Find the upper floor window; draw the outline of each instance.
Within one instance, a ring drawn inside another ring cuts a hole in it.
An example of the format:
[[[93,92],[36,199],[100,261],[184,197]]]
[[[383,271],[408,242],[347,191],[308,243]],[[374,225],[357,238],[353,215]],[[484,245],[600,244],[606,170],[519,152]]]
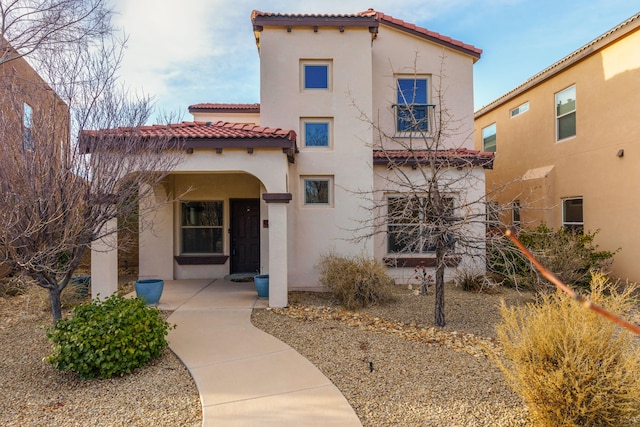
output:
[[[33,120],[33,110],[31,106],[27,103],[23,103],[23,148],[31,150],[34,148],[34,144],[32,132]]]
[[[317,148],[327,148],[331,147],[332,119],[316,118],[303,118],[301,121],[302,134],[304,147]]]
[[[583,199],[581,198],[572,198],[564,199],[562,203],[563,212],[562,223],[563,227],[576,232],[580,232],[584,229],[583,208]]]
[[[397,132],[405,132],[428,131],[428,78],[397,78],[397,102],[396,106],[397,124]]]
[[[529,110],[529,102],[526,102],[511,110],[510,111],[510,117],[512,118],[524,113],[525,112]]]
[[[496,142],[496,123],[494,123],[482,129],[482,143],[483,151],[490,152],[495,152],[497,147]]]
[[[190,201],[181,203],[181,210],[182,254],[212,254],[223,253],[223,201]]]
[[[559,141],[576,135],[576,88],[575,85],[555,94],[556,112],[557,141]]]
[[[301,62],[301,86],[303,90],[330,89],[331,87],[331,61],[305,60]]]

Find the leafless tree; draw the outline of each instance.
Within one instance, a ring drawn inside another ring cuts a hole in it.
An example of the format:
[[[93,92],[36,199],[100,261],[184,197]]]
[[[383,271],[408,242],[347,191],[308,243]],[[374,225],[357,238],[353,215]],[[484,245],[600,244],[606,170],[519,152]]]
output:
[[[115,218],[137,214],[140,200],[146,199],[180,160],[179,142],[158,134],[152,141],[141,136],[140,127],[149,117],[153,101],[147,96],[133,96],[118,82],[116,73],[122,57],[123,41],[116,38],[111,28],[96,30],[92,15],[88,18],[79,15],[77,21],[67,19],[65,4],[80,8],[86,4],[102,11],[102,2],[92,2],[70,1],[18,1],[2,6],[2,17],[13,16],[15,24],[23,3],[35,8],[43,8],[53,3],[50,9],[34,11],[34,16],[54,15],[68,24],[57,32],[34,18],[33,24],[44,28],[30,28],[31,38],[22,39],[22,46],[32,46],[39,59],[39,72],[48,84],[32,74],[20,72],[19,59],[0,65],[0,142],[0,262],[25,273],[49,292],[54,321],[61,318],[61,292],[68,284],[92,242],[116,231],[104,226]],[[76,25],[87,30],[75,38]]]
[[[1,0],[0,5],[0,64],[12,61],[24,56],[37,56],[44,58],[64,45],[74,45],[80,43],[88,43],[112,32],[110,19],[113,13],[106,0]]]
[[[414,266],[417,258],[429,259],[430,265],[422,264],[435,272],[435,325],[445,326],[444,296],[445,270],[463,260],[475,260],[471,265],[461,265],[461,268],[472,269],[484,264],[485,246],[485,232],[487,221],[484,173],[483,168],[492,168],[493,155],[462,148],[462,144],[472,138],[472,129],[464,128],[462,118],[453,116],[447,106],[444,68],[445,60],[443,56],[440,76],[434,76],[436,82],[430,105],[417,98],[420,91],[417,78],[404,80],[405,87],[398,87],[397,92],[403,96],[394,107],[397,127],[392,131],[383,128],[377,121],[363,115],[377,133],[377,140],[374,144],[374,195],[362,193],[371,205],[366,207],[372,214],[367,224],[361,224],[356,233],[357,239],[385,236],[386,252],[393,254],[386,261],[391,267]],[[406,87],[407,81],[414,86]]]

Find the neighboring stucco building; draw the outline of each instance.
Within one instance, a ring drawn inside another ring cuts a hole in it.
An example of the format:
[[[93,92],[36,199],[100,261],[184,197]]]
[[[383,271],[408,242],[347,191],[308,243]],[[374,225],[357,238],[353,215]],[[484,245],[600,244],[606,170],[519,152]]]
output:
[[[417,137],[400,115],[440,109],[436,96],[441,70],[446,70],[446,111],[458,120],[456,135],[446,141],[443,157],[475,158],[464,167],[451,167],[449,175],[471,176],[481,184],[472,186],[460,180],[450,197],[465,200],[482,196],[484,189],[484,168],[489,167],[493,156],[473,151],[473,65],[482,52],[474,47],[369,9],[353,15],[289,15],[253,11],[251,18],[260,59],[261,104],[199,104],[189,107],[195,122],[159,127],[143,127],[142,132],[168,131],[185,142],[184,161],[172,173],[164,187],[157,189],[157,201],[179,199],[160,208],[153,229],[140,232],[140,276],[170,279],[213,278],[228,274],[260,271],[270,274],[270,305],[286,306],[288,289],[318,289],[318,264],[323,254],[358,255],[387,261],[393,274],[402,281],[413,275],[413,266],[422,261],[428,264],[435,256],[426,248],[415,253],[398,252],[388,241],[386,225],[380,234],[354,242],[355,230],[366,224],[372,214],[361,196],[382,188],[397,196],[402,190],[385,184],[389,156],[379,156],[380,131],[401,138]],[[468,231],[481,237],[485,230],[481,223]],[[390,157],[401,159],[405,153],[398,146]],[[408,176],[419,176],[419,170],[406,166]]]
[[[640,172],[640,104],[637,97],[640,92],[640,13],[557,62],[475,113],[475,148],[495,152],[494,169],[487,173],[487,191],[495,200],[504,210],[502,220],[507,223],[520,222],[520,226],[534,226],[542,221],[554,228],[564,226],[592,231],[599,230],[596,241],[603,250],[623,249],[614,257],[613,274],[625,279],[640,280],[637,258],[640,254],[640,226],[633,220],[640,206],[636,198]]]
[[[59,155],[65,152],[64,148],[69,141],[69,114],[67,106],[62,100],[23,57],[18,56],[17,52],[4,40],[0,40],[0,92],[0,146],[7,156],[16,156],[16,161],[23,154],[32,153],[36,147],[37,141],[46,141],[52,138],[60,143],[55,147],[60,149]],[[2,265],[0,258],[0,277],[9,272]],[[13,151],[9,149],[8,144],[14,144]],[[0,182],[0,192],[4,188]]]

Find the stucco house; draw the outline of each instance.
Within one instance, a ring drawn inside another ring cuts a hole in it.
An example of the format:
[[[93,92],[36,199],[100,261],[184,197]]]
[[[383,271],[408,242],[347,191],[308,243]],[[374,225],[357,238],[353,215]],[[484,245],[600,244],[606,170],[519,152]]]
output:
[[[67,105],[29,63],[26,59],[19,54],[5,39],[0,39],[0,144],[6,155],[11,155],[33,153],[38,140],[45,140],[45,136],[52,138],[60,142],[59,146],[62,153],[69,140],[69,113]],[[9,269],[4,267],[0,258],[0,278],[9,273]],[[0,177],[0,191],[6,191],[2,184],[2,177]],[[9,148],[8,144],[15,144],[13,154]]]
[[[640,14],[637,14],[558,61],[475,113],[475,149],[495,152],[494,168],[486,176],[487,193],[492,194],[506,184],[511,183],[493,196],[496,208],[502,207],[502,222],[529,227],[543,222],[556,229],[562,226],[599,232],[595,240],[601,249],[614,250],[621,248],[614,261],[613,273],[622,279],[640,280],[637,258],[640,254],[640,226],[634,219],[639,207],[636,198],[640,176],[640,106],[637,95],[640,91]]]
[[[173,125],[142,127],[142,133],[168,132],[185,143],[184,159],[161,188],[156,189],[156,201],[172,200],[157,211],[153,229],[140,231],[139,276],[172,279],[216,278],[235,273],[261,272],[270,274],[270,306],[287,306],[287,290],[318,288],[317,264],[323,254],[358,255],[387,261],[394,276],[401,280],[413,275],[413,267],[420,262],[427,264],[434,258],[428,247],[413,253],[398,252],[390,242],[386,226],[379,233],[354,241],[354,230],[366,222],[371,214],[360,196],[384,187],[383,200],[402,191],[383,182],[390,158],[378,154],[380,129],[399,138],[415,138],[426,130],[408,128],[402,112],[420,114],[429,108],[438,109],[435,94],[441,71],[447,69],[447,112],[458,119],[459,132],[446,141],[445,156],[478,159],[450,169],[453,176],[468,168],[481,185],[467,186],[462,179],[452,191],[451,200],[480,196],[484,193],[484,170],[491,165],[492,155],[473,150],[473,65],[480,57],[482,51],[472,46],[370,9],[364,12],[345,15],[294,15],[253,11],[251,18],[260,61],[260,104],[196,104],[189,107],[195,121]],[[113,258],[113,252],[93,252],[95,260]],[[483,223],[468,230],[470,234],[484,235]],[[406,153],[398,148],[390,156],[401,160]],[[407,165],[407,174],[418,177],[419,171]],[[457,263],[473,263],[463,259]]]

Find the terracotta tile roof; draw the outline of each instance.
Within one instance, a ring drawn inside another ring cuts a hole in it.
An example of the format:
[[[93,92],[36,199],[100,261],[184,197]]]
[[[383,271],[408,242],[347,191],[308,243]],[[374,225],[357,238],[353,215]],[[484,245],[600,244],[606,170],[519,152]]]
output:
[[[470,55],[477,59],[481,56],[482,50],[473,46],[404,21],[374,10],[370,9],[354,14],[287,14],[264,12],[255,10],[250,14],[254,29],[265,25],[284,26],[362,26],[377,27],[381,23],[412,34],[419,37],[441,44]]]
[[[475,112],[475,119],[496,108],[535,86],[551,78],[585,58],[591,55],[629,33],[640,28],[640,13],[638,13],[570,54],[553,64],[543,70],[516,87]]]
[[[91,136],[105,135],[122,136],[134,134],[139,137],[143,138],[168,137],[188,140],[191,139],[254,139],[258,140],[283,139],[296,142],[296,135],[295,131],[276,128],[263,127],[251,124],[233,123],[220,121],[215,123],[197,121],[195,122],[184,122],[177,124],[142,126],[138,128],[117,128],[104,131],[84,131],[84,135]]]
[[[189,112],[239,112],[256,113],[260,112],[260,103],[248,104],[217,103],[198,103],[200,104],[195,104],[188,107]]]
[[[406,165],[410,165],[423,164],[429,161],[429,157],[435,155],[437,163],[447,163],[453,166],[463,166],[467,165],[480,166],[486,169],[493,169],[494,153],[475,150],[463,149],[450,149],[433,151],[427,150],[415,150],[411,151],[405,150],[374,150],[373,155],[373,160],[374,164],[385,165],[392,163]]]

